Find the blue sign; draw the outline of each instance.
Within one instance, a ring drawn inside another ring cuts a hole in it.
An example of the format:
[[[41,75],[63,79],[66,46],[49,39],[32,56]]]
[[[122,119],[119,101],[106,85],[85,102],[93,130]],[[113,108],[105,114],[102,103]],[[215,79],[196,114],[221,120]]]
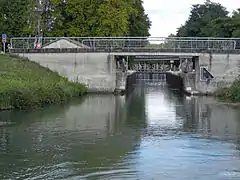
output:
[[[2,34],[2,39],[6,39],[7,35],[6,37],[6,34]]]

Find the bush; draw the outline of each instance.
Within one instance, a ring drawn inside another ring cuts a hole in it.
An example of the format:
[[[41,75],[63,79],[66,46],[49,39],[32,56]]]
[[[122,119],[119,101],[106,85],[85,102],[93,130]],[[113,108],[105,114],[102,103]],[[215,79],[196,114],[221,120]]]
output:
[[[240,102],[240,78],[239,78],[235,80],[231,87],[227,88],[222,88],[216,91],[216,95],[221,101],[234,102]]]
[[[53,72],[49,69],[45,68],[34,62],[32,62],[26,59],[13,56],[0,55],[0,60],[1,64],[0,69],[0,109],[13,109],[11,108],[22,109],[33,108],[43,106],[48,104],[52,104],[59,103],[69,100],[70,98],[84,95],[87,91],[87,88],[83,85],[78,83],[70,82],[65,78],[60,76],[55,72]]]

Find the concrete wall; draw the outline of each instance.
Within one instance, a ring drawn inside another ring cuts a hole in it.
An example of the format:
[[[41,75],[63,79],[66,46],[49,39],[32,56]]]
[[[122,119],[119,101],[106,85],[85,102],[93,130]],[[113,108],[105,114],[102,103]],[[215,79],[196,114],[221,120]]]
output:
[[[31,60],[37,62],[41,65],[49,68],[54,71],[58,72],[61,76],[65,76],[70,80],[75,81],[86,84],[89,88],[90,91],[113,92],[117,88],[122,89],[123,85],[126,84],[126,80],[121,73],[116,73],[116,64],[114,58],[115,53],[70,53],[21,53],[17,55],[28,57]],[[184,83],[187,86],[195,87],[193,89],[198,91],[202,93],[213,93],[217,88],[225,86],[230,86],[235,79],[239,76],[240,72],[240,54],[227,54],[195,53],[196,56],[198,57],[196,61],[196,67],[195,86],[193,82],[194,78],[191,76],[185,76]],[[204,81],[200,81],[200,66],[207,66],[209,71],[214,75],[214,79],[209,82]],[[165,53],[163,52],[158,55],[169,55],[169,56],[173,54],[181,56],[186,55],[195,55],[192,53]],[[127,55],[126,53],[122,55]]]
[[[89,91],[98,92],[113,92],[115,88],[116,84],[116,64],[112,56],[107,53],[24,53],[18,54],[18,55],[29,58],[32,61],[34,61],[45,67],[47,67],[52,70],[59,73],[62,76],[66,77],[70,80],[86,84],[89,88]]]
[[[183,74],[183,82],[184,88],[185,90],[190,87],[191,89],[191,91],[195,91],[196,89],[196,73],[192,72],[187,73]]]
[[[197,90],[203,93],[212,93],[218,89],[220,87],[227,86],[227,87],[231,85],[234,80],[240,75],[240,54],[202,54],[199,56],[199,60],[197,60],[196,67],[196,90]],[[214,78],[209,83],[207,82],[200,81],[200,66],[207,66],[209,71],[213,74]]]

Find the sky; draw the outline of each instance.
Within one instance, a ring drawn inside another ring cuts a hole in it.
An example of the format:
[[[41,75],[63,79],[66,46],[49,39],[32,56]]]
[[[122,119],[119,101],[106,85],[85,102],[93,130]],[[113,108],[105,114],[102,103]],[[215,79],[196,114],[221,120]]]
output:
[[[186,20],[187,20],[190,13],[191,7],[194,4],[201,4],[205,2],[205,0],[143,0],[144,2],[144,7],[146,12],[149,16],[150,20],[152,21],[152,25],[150,31],[151,36],[154,37],[167,37],[170,33],[175,34],[177,30],[177,28],[181,26],[181,24],[184,24]],[[217,2],[223,5],[230,12],[237,9],[238,8],[240,8],[240,0],[212,0],[212,2]]]

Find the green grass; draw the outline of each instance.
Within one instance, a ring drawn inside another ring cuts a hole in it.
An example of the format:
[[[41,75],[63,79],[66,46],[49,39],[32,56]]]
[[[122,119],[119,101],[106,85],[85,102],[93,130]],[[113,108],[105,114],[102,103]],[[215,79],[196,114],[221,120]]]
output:
[[[229,102],[236,103],[240,102],[240,78],[239,78],[235,80],[231,87],[227,88],[222,88],[216,91],[216,93],[215,93],[217,97],[218,97],[220,101],[225,102]]]
[[[69,100],[70,98],[84,95],[87,91],[87,89],[84,85],[77,83],[69,82],[66,78],[59,76],[56,72],[52,72],[50,69],[42,67],[38,63],[32,62],[27,59],[5,55],[0,55],[0,110],[7,109],[26,109],[39,107],[50,104],[55,104],[63,102]]]

